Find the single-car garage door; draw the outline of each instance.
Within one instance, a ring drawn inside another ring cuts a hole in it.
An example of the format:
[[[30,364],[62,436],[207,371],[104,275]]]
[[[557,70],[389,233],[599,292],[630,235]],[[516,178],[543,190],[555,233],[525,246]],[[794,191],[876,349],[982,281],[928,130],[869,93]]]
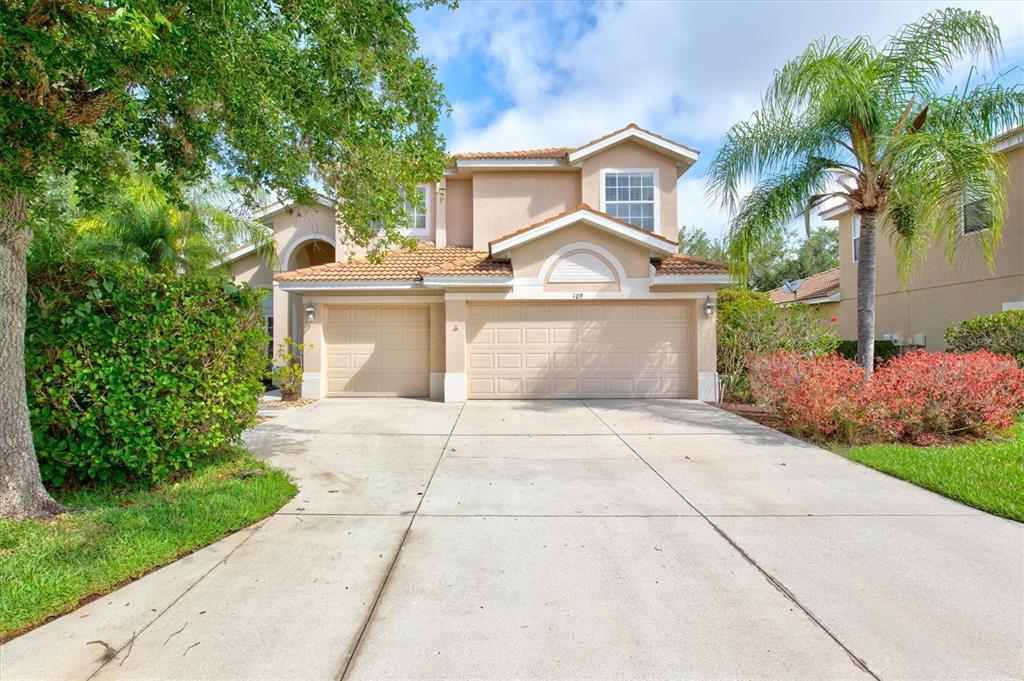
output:
[[[426,305],[352,305],[327,307],[324,334],[326,354],[326,396],[397,396],[418,397],[427,396],[429,392],[429,315]]]
[[[692,306],[682,300],[667,302],[491,303],[470,305],[467,332],[468,393],[470,398],[646,397],[691,397],[689,346]]]

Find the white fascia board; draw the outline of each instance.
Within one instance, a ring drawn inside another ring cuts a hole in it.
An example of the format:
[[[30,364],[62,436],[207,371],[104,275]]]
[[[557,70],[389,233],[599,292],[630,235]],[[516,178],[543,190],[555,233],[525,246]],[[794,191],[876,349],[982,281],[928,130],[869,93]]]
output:
[[[1024,127],[1020,127],[1006,135],[1000,139],[993,145],[993,149],[997,152],[1006,152],[1017,148],[1024,145]]]
[[[292,292],[315,291],[355,291],[378,290],[400,290],[419,289],[423,288],[422,282],[409,280],[366,280],[364,281],[275,281],[275,285],[283,290]]]
[[[855,209],[847,204],[841,204],[841,205],[819,212],[818,217],[824,220],[834,220],[854,210]]]
[[[670,285],[693,284],[730,284],[735,282],[729,274],[702,274],[700,275],[656,275],[651,278],[651,285]]]
[[[242,258],[256,251],[256,247],[255,244],[248,244],[229,253],[216,262],[214,266],[217,266],[233,262]]]
[[[806,305],[812,305],[836,302],[840,302],[840,292],[837,292],[828,296],[822,296],[800,300],[798,301]]]
[[[629,128],[610,137],[578,149],[570,153],[568,157],[570,163],[575,163],[607,148],[631,139],[637,139],[670,153],[686,158],[691,162],[695,162],[699,157],[700,153],[641,130]]]
[[[258,220],[263,220],[268,218],[279,212],[292,206],[302,206],[311,204],[300,204],[294,201],[284,201],[278,200],[254,212],[253,219]],[[335,201],[324,195],[320,194],[316,194],[314,198],[314,203],[330,208],[335,208]]]
[[[627,227],[585,209],[581,209],[561,218],[554,220],[522,234],[503,240],[497,248],[491,247],[491,255],[496,257],[524,244],[568,226],[580,222],[584,222],[660,253],[665,254],[676,254],[676,245],[646,234],[638,230]]]
[[[430,276],[423,276],[423,285],[428,288],[473,287],[511,287],[513,283],[513,277],[509,276],[503,277],[476,277],[440,276],[436,277]]]
[[[500,158],[490,159],[480,158],[478,159],[460,159],[456,161],[456,167],[462,169],[488,169],[492,168],[501,169],[537,169],[565,167],[565,163],[560,159],[555,158],[545,159],[511,158]]]

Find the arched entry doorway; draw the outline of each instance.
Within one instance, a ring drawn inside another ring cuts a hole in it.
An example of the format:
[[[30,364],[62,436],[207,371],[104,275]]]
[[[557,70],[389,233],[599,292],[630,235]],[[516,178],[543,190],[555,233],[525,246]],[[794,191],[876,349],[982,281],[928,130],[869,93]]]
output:
[[[297,245],[292,251],[289,257],[290,262],[285,263],[285,270],[291,270],[305,268],[335,262],[336,257],[334,244],[322,238],[314,238]]]

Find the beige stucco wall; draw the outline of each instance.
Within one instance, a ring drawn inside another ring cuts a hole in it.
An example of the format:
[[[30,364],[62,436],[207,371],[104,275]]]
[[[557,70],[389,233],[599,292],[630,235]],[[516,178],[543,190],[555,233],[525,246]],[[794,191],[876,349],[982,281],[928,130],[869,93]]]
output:
[[[253,252],[245,257],[230,263],[230,275],[233,281],[240,284],[245,283],[255,288],[271,288],[274,273],[266,258]]]
[[[337,241],[336,234],[334,210],[319,204],[309,206],[297,205],[288,207],[274,215],[269,219],[274,235],[280,270],[292,269],[292,263],[285,260],[290,256],[291,247],[298,243],[303,243],[309,237],[316,236],[335,246]]]
[[[473,249],[481,251],[488,251],[488,243],[492,240],[576,207],[580,202],[580,175],[574,171],[504,171],[500,172],[475,172],[473,178]]]
[[[600,171],[604,169],[623,170],[657,169],[658,194],[660,198],[659,211],[659,220],[655,231],[663,236],[675,240],[678,234],[677,183],[679,174],[674,160],[634,142],[627,142],[609,148],[583,160],[581,177],[582,187],[582,202],[596,209],[603,210],[603,190]]]
[[[553,253],[563,246],[577,242],[594,244],[602,247],[614,255],[622,265],[627,277],[648,277],[650,273],[650,255],[649,250],[586,224],[582,223],[566,227],[546,236],[525,244],[513,250],[511,254],[512,264],[516,277],[538,278],[545,260]]]
[[[447,244],[452,245],[473,246],[473,181],[469,179],[456,179],[448,178],[446,182],[445,201]]]
[[[1008,208],[1002,228],[1002,240],[995,252],[995,270],[989,269],[981,247],[981,232],[962,236],[951,264],[945,255],[945,240],[936,242],[906,282],[900,282],[894,252],[887,235],[880,235],[877,257],[876,312],[876,336],[881,339],[885,334],[900,333],[905,339],[908,335],[927,334],[927,350],[945,350],[944,331],[952,324],[977,316],[1001,311],[1004,303],[1024,301],[1024,147],[1007,154],[1011,181],[1007,189]],[[857,264],[853,260],[852,232],[853,214],[839,218],[840,273],[841,299],[837,313],[841,338],[856,339],[856,291]]]

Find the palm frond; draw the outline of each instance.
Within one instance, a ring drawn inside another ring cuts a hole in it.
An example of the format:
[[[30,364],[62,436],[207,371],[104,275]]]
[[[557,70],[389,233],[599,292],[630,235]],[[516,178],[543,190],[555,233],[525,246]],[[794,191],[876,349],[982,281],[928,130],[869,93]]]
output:
[[[970,131],[980,139],[986,139],[996,136],[1024,123],[1024,86],[1019,85],[1005,86],[998,84],[982,84],[966,92],[954,92],[942,97],[936,98],[931,104],[926,129],[933,131],[947,129]]]
[[[889,38],[879,64],[879,78],[889,92],[925,92],[942,79],[954,65],[963,60],[985,57],[993,64],[1001,54],[1001,39],[999,29],[991,18],[979,11],[956,8],[945,8],[930,12],[917,21],[906,25],[895,35]]]

